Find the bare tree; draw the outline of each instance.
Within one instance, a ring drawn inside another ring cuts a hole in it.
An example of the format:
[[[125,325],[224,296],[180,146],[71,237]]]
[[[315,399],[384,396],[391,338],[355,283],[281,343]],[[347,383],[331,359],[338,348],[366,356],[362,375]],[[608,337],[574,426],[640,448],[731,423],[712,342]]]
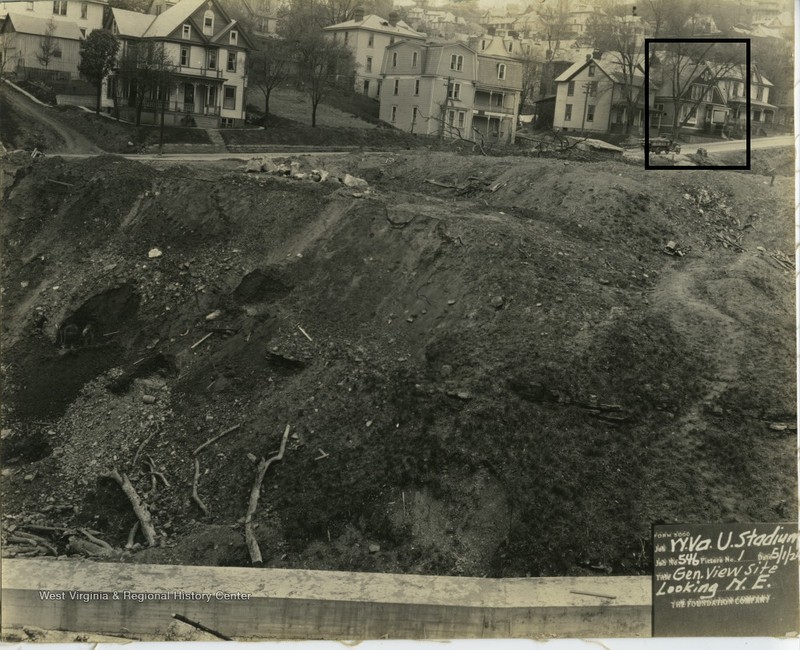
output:
[[[282,39],[261,39],[259,43],[259,49],[251,52],[248,57],[248,78],[251,85],[260,89],[264,95],[265,101],[265,114],[269,115],[270,98],[272,91],[286,82],[291,72],[292,54],[286,41]]]
[[[567,38],[569,31],[569,0],[554,0],[554,2],[546,4],[537,12],[542,25],[547,46],[545,61],[542,71],[542,91],[544,95],[550,94],[554,80],[553,69],[553,62],[556,58],[562,45],[562,41]]]
[[[519,112],[521,113],[526,103],[534,99],[541,82],[541,76],[542,62],[533,54],[527,53],[517,57],[522,65],[522,84],[520,94]]]
[[[38,50],[36,52],[36,57],[38,61],[44,68],[46,72],[53,58],[61,57],[61,50],[57,39],[54,35],[56,30],[56,22],[51,18],[47,25],[45,32],[40,42]]]
[[[613,74],[617,75],[619,97],[626,107],[626,117],[624,125],[624,133],[629,133],[639,105],[643,101],[644,79],[644,27],[637,17],[625,15],[615,15],[609,13],[592,17],[587,25],[587,34],[595,48],[603,52],[603,59],[613,63]]]
[[[0,78],[11,72],[16,65],[18,60],[18,55],[16,49],[16,33],[10,32],[0,33]]]
[[[671,104],[673,112],[671,130],[673,139],[678,139],[681,133],[681,129],[696,117],[698,107],[703,103],[712,101],[716,92],[720,93],[718,86],[720,81],[744,65],[745,53],[743,44],[709,43],[698,43],[689,41],[664,44],[651,44],[651,51],[647,54],[652,57],[658,56],[659,82],[662,92]],[[656,45],[660,47],[656,53]]]
[[[154,112],[158,112],[155,102],[160,102],[162,121],[168,96],[174,83],[174,75],[176,68],[163,44],[150,41],[129,42],[120,61],[118,71],[120,80],[127,85],[136,110],[136,125],[141,124],[141,114],[148,99],[153,102]]]
[[[309,32],[291,45],[296,52],[300,75],[312,107],[311,126],[316,127],[317,108],[320,102],[336,88],[352,87],[353,58],[350,49],[317,32]]]

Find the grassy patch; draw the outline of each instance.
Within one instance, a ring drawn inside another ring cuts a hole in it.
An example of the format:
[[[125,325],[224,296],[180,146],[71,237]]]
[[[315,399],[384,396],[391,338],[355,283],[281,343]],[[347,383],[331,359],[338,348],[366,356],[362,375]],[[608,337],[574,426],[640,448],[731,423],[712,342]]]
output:
[[[66,125],[79,132],[98,146],[111,153],[122,153],[130,151],[129,141],[136,146],[156,145],[159,141],[159,126],[137,126],[124,122],[119,122],[69,106],[59,106],[53,114]],[[211,144],[207,133],[204,129],[164,126],[164,143],[169,144]]]

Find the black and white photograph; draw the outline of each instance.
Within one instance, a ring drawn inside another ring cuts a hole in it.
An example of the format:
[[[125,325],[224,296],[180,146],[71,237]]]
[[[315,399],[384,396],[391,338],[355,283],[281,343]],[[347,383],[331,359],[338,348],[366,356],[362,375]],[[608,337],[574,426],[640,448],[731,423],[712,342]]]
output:
[[[343,640],[347,641],[713,637],[800,637],[795,224],[795,2],[785,0],[23,0],[0,2],[0,531],[3,643]]]

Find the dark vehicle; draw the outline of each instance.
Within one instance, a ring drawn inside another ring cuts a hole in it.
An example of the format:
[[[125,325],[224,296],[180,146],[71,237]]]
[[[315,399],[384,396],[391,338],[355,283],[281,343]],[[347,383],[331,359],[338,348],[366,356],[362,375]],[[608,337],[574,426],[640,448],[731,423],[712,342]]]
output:
[[[681,149],[681,145],[673,140],[668,138],[663,138],[651,138],[649,142],[649,148],[650,152],[659,154],[672,152],[676,153],[680,153]]]

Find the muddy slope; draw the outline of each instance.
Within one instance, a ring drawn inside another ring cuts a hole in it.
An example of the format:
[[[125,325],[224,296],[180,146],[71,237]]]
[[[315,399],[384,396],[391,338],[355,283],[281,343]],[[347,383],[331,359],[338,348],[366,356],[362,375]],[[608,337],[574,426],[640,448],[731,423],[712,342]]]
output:
[[[205,167],[158,170],[109,156],[73,163],[50,158],[18,171],[6,191],[3,227],[4,490],[9,521],[89,526],[116,548],[123,548],[135,516],[115,483],[98,476],[114,467],[126,472],[151,508],[161,540],[158,547],[113,555],[127,561],[248,565],[241,525],[258,458],[276,452],[286,423],[293,428],[284,460],[271,467],[264,483],[257,531],[268,566],[502,576],[644,572],[649,569],[649,528],[653,521],[767,520],[788,517],[794,506],[794,432],[780,424],[794,419],[792,273],[775,259],[792,251],[790,180],[719,172],[644,172],[621,164],[409,154],[303,162],[365,177],[372,188],[360,198],[341,186]],[[206,517],[191,499],[195,447],[235,424],[242,425],[200,453],[199,493],[211,513]],[[70,532],[53,540],[61,554],[80,550]],[[667,242],[675,241],[684,256],[665,255]],[[148,472],[150,461],[170,485]],[[460,188],[426,184],[426,178]]]

